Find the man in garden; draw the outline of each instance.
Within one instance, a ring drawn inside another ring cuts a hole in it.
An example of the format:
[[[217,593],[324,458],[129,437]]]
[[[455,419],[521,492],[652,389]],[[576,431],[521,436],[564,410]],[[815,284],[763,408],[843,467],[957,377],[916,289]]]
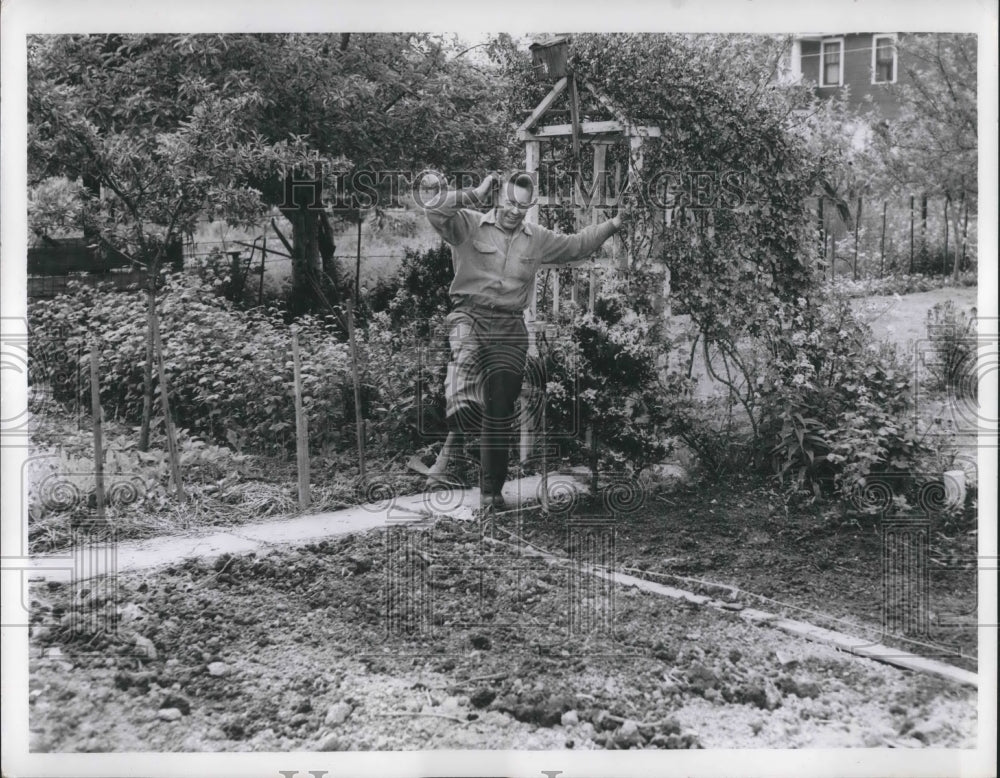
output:
[[[534,200],[534,180],[523,172],[501,186],[499,203],[486,213],[475,209],[483,204],[499,176],[489,173],[477,188],[434,192],[441,178],[430,174],[421,182],[422,202],[431,225],[452,248],[454,278],[449,290],[453,309],[446,319],[450,350],[445,389],[448,438],[429,472],[428,487],[446,483],[445,474],[452,456],[462,449],[467,435],[480,434],[481,507],[501,510],[505,507],[500,493],[507,476],[508,449],[526,364],[528,337],[524,315],[538,268],[584,259],[622,227],[623,209],[612,219],[567,236],[523,221]]]

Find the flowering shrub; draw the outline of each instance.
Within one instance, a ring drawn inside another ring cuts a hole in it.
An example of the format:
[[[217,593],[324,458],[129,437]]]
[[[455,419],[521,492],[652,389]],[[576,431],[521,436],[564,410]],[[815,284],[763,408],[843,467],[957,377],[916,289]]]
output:
[[[817,493],[822,489],[841,489],[875,473],[910,473],[927,449],[905,412],[912,400],[911,371],[892,346],[875,342],[868,326],[855,316],[846,297],[830,297],[794,311],[759,382],[760,438],[777,473],[797,488],[807,487]]]

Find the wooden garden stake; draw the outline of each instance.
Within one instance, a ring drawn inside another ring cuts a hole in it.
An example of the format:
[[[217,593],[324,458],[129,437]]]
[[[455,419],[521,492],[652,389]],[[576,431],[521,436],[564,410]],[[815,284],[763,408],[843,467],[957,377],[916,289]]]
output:
[[[950,193],[947,193],[945,198],[943,219],[944,225],[944,242],[943,265],[942,271],[944,276],[948,274],[948,259],[949,237],[949,225],[948,221],[949,217]]]
[[[104,456],[102,436],[102,411],[100,403],[99,360],[96,342],[92,342],[90,349],[90,376],[93,425],[94,451],[94,469],[97,521],[102,525],[105,521],[105,502],[104,479]]]
[[[860,224],[862,213],[863,199],[859,195],[857,203],[857,209],[855,231],[855,241],[853,263],[853,279],[857,281],[858,275],[858,264],[859,242]]]
[[[293,391],[296,422],[296,430],[299,508],[303,511],[307,510],[310,504],[310,464],[309,460],[307,419],[304,410],[302,396],[301,363],[297,330],[292,330],[293,371],[294,387]]]
[[[968,230],[969,208],[964,188],[961,193],[961,207],[964,212],[962,234],[962,244],[960,269],[964,268],[966,260],[967,247],[968,241]]]
[[[359,210],[358,219],[357,234],[356,263],[354,285],[354,305],[358,305],[360,294],[360,281],[361,259],[362,235],[362,230],[363,216]]]
[[[883,200],[882,226],[881,230],[880,253],[880,277],[884,276],[885,244],[886,221],[887,209],[887,201]]]
[[[353,313],[353,304],[348,300],[346,307],[348,330],[351,355],[355,410],[357,443],[359,459],[359,472],[362,483],[366,481],[365,449],[364,442],[364,425],[361,408],[361,399],[359,370]]]
[[[178,446],[169,406],[168,391],[159,325],[159,318],[154,310],[152,318],[154,346],[157,357],[157,366],[160,389],[161,406],[164,417],[164,424],[172,476],[175,486],[176,493],[179,500],[183,501],[187,498],[182,485]]]
[[[262,304],[263,293],[265,274],[265,268],[267,252],[267,239],[266,226],[265,229],[262,242],[261,267],[259,281],[258,300],[258,305]]]
[[[914,221],[915,197],[911,195],[910,198],[910,256],[909,273],[913,275],[914,269]]]

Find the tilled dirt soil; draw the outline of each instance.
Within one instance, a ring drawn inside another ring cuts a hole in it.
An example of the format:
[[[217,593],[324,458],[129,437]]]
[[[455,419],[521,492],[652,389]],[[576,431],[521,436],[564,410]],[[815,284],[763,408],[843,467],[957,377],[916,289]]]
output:
[[[726,613],[608,585],[574,567],[550,564],[497,541],[506,535],[477,523],[443,520],[429,526],[378,530],[296,549],[186,563],[163,571],[121,577],[117,596],[118,628],[112,636],[78,624],[73,615],[100,605],[93,592],[75,595],[66,585],[40,584],[33,589],[30,677],[31,750],[40,752],[313,750],[802,747],[975,747],[976,692],[935,677],[902,671],[746,623],[735,613]],[[572,546],[580,561],[599,561],[608,551],[600,533],[582,529]]]

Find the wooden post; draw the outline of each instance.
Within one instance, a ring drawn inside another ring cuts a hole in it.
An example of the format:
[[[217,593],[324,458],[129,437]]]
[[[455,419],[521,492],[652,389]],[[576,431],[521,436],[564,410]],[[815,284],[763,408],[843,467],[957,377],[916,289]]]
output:
[[[884,277],[885,245],[886,222],[887,210],[887,201],[883,199],[883,207],[881,233],[880,246],[880,277]]]
[[[855,242],[853,264],[853,279],[857,281],[858,275],[858,258],[859,246],[860,224],[862,213],[863,198],[860,194],[857,201],[857,210],[855,232]]]
[[[180,461],[176,434],[171,415],[168,396],[169,390],[166,377],[158,314],[153,310],[152,317],[154,345],[157,356],[157,366],[160,389],[161,408],[164,416],[164,426],[165,430],[172,477],[178,499],[184,501],[186,497],[181,478]]]
[[[310,488],[310,465],[308,439],[308,425],[302,398],[301,363],[297,329],[292,329],[293,371],[293,393],[296,423],[296,442],[299,508],[303,511],[308,509],[311,501]]]
[[[569,78],[569,90],[571,118],[572,146],[573,157],[575,162],[579,163],[580,143],[579,139],[580,131],[580,117],[579,102],[576,79],[574,74],[570,73]]]
[[[356,423],[356,431],[359,462],[359,475],[362,484],[366,481],[365,447],[364,442],[364,422],[362,416],[359,369],[352,303],[348,300],[346,307],[348,330],[352,364],[352,369]]]
[[[921,202],[921,252],[922,258],[925,258],[927,253],[927,230],[928,208],[928,197],[926,193],[923,192]]]
[[[96,500],[97,522],[102,526],[105,522],[104,457],[102,434],[102,410],[100,402],[99,357],[96,341],[92,341],[90,348],[90,373],[91,405],[93,421],[94,461],[95,494]]]
[[[643,140],[641,136],[633,136],[629,138],[630,150],[630,161],[627,179],[626,189],[639,186],[639,176],[643,167],[643,153],[642,148]],[[638,229],[633,224],[627,252],[623,252],[622,263],[622,269],[626,271],[636,263],[635,248],[635,233]]]
[[[914,271],[914,222],[915,200],[914,196],[910,195],[910,254],[909,273],[912,275]]]
[[[835,279],[836,271],[836,237],[831,235],[830,252],[831,280]]]
[[[823,237],[823,258],[825,262],[829,255],[828,245],[829,241],[829,231],[824,230]],[[833,277],[833,272],[832,261],[831,264],[831,281]]]
[[[262,301],[265,273],[265,267],[267,251],[267,244],[266,225],[265,228],[262,244],[261,266],[259,283],[258,300],[258,305],[262,305]]]
[[[825,237],[824,206],[825,197],[820,195],[817,199],[817,235],[819,242],[823,248],[823,258],[825,259],[826,254],[825,249],[826,244]]]
[[[361,259],[362,231],[362,224],[363,218],[359,209],[358,217],[357,236],[356,263],[356,270],[354,288],[354,306],[358,305],[360,294],[360,281]]]
[[[520,397],[520,418],[519,457],[522,462],[528,461],[534,445],[534,433],[528,411],[528,386],[524,383]],[[529,359],[537,356],[537,346],[535,330],[535,320],[537,312],[537,280],[533,278],[530,291],[529,307],[524,314],[528,340],[528,349],[527,354]],[[540,155],[540,141],[526,141],[525,146],[525,171],[532,176],[538,170]],[[538,224],[539,207],[536,203],[526,213],[524,221],[529,224]],[[536,194],[540,188],[536,182]]]
[[[233,250],[228,252],[230,256],[231,272],[231,288],[230,297],[234,302],[238,300],[243,288],[243,277],[239,250]]]
[[[948,275],[948,257],[949,235],[949,226],[948,221],[949,215],[950,193],[946,193],[944,204],[943,221],[944,219],[944,245],[943,268],[943,275]]]
[[[963,219],[962,242],[961,262],[960,269],[964,269],[966,265],[966,258],[968,238],[968,203],[964,188],[961,193],[961,197],[962,209],[964,213]]]

